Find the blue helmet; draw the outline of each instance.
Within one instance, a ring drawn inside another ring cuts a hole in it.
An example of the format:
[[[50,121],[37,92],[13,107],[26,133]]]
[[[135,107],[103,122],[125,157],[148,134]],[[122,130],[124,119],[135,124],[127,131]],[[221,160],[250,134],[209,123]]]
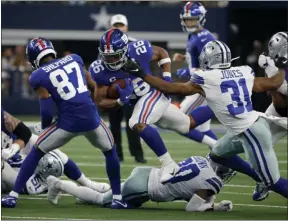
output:
[[[206,10],[203,5],[199,2],[187,2],[183,8],[180,14],[181,23],[183,30],[184,31],[191,32],[195,32],[201,27],[199,26],[204,26],[205,22],[206,22],[205,15],[207,11]],[[187,27],[185,20],[195,20],[197,21],[196,25],[190,26],[192,27]]]
[[[54,49],[52,42],[47,39],[38,37],[33,39],[27,44],[26,49],[26,55],[28,60],[32,65],[35,68],[39,68],[40,64],[40,60],[45,56],[49,54],[52,54],[56,59],[56,52]]]
[[[99,49],[100,57],[101,59],[107,67],[109,69],[114,71],[118,70],[126,63],[127,59],[128,59],[126,55],[128,50],[128,36],[118,29],[111,29],[107,31],[106,31],[104,35],[101,37]]]

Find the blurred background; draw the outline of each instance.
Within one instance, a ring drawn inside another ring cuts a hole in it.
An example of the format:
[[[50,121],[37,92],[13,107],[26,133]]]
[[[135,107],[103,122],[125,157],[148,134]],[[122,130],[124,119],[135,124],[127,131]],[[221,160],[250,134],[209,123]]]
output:
[[[82,57],[87,67],[98,57],[98,41],[105,30],[109,29],[110,16],[120,13],[127,16],[129,25],[128,35],[134,38],[148,40],[153,44],[163,47],[168,51],[171,57],[176,52],[184,52],[188,34],[182,31],[179,14],[185,2],[144,2],[140,1],[124,2],[96,2],[80,0],[72,0],[63,2],[53,2],[31,1],[27,2],[1,1],[2,5],[2,68],[1,72],[2,84],[2,105],[4,109],[12,114],[23,115],[39,115],[38,101],[28,83],[29,76],[32,70],[25,57],[25,46],[29,39],[36,37],[45,37],[52,40],[59,57],[71,53],[77,53]],[[235,64],[248,64],[254,69],[257,76],[264,76],[264,72],[257,65],[258,56],[266,50],[267,42],[274,33],[288,30],[288,3],[284,1],[274,2],[249,1],[244,2],[224,1],[202,2],[208,11],[206,17],[207,21],[204,27],[210,30],[218,39],[227,43],[231,49],[233,57],[241,56],[239,60],[235,61]],[[265,111],[272,100],[264,93],[253,95],[254,108],[259,111]],[[173,62],[172,67],[174,80],[178,80],[175,73],[178,68],[187,66],[183,63]],[[151,64],[152,72],[158,75],[160,70],[156,64]],[[183,97],[172,97],[175,103],[180,102]]]

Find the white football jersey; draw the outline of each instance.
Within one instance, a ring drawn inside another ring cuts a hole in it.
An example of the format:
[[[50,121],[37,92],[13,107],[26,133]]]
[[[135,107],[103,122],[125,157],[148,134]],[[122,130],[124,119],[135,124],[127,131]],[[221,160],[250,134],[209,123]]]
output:
[[[277,90],[277,91],[286,96],[287,96],[287,92],[288,88],[287,86],[288,76],[288,68],[286,68],[285,71],[285,78],[282,84]],[[272,73],[274,74],[268,73],[266,71],[267,76],[270,78],[277,74],[278,73]]]
[[[194,83],[200,85],[205,92],[206,96],[206,100],[209,106],[215,114],[219,121],[226,126],[236,135],[246,130],[258,119],[258,115],[253,109],[251,98],[254,81],[254,71],[248,66],[241,66],[237,67],[232,67],[228,69],[216,69],[205,71],[197,71],[192,75],[191,80]]]
[[[168,181],[164,185],[160,183],[161,173],[161,169],[157,168],[153,168],[150,173],[149,177],[148,186],[148,191],[149,197],[152,201],[159,202],[166,202],[176,200],[184,200],[189,201],[195,192],[201,189],[207,189],[212,190],[216,193],[218,193],[223,185],[222,181],[216,174],[210,165],[207,159],[199,156],[195,156],[187,159],[184,161],[179,163],[180,169],[174,177]]]

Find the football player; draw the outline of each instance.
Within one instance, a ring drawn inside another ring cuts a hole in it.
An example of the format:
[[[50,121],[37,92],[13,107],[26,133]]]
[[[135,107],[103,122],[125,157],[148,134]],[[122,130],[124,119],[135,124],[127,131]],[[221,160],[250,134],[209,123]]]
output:
[[[52,42],[44,38],[34,38],[28,44],[26,48],[26,53],[29,61],[36,70],[31,75],[29,79],[30,85],[36,92],[39,97],[42,128],[43,130],[40,135],[35,144],[25,159],[16,180],[13,190],[8,195],[2,198],[2,207],[8,207],[12,208],[16,206],[18,197],[22,189],[35,170],[41,158],[47,153],[62,146],[71,140],[74,136],[84,135],[94,147],[100,148],[106,159],[106,169],[113,194],[113,202],[111,207],[116,209],[129,207],[126,203],[122,201],[120,182],[120,165],[113,139],[109,130],[99,116],[96,106],[90,96],[90,90],[93,97],[95,90],[95,83],[87,71],[85,71],[83,61],[81,57],[75,54],[68,55],[62,58],[56,58],[56,54]],[[53,117],[53,109],[54,101],[58,109],[58,119],[52,123]]]
[[[198,58],[202,49],[206,43],[210,41],[215,40],[212,34],[208,30],[203,27],[206,21],[205,15],[207,11],[201,3],[197,2],[187,2],[183,8],[180,14],[181,24],[184,31],[189,33],[188,38],[186,49],[186,55],[178,53],[174,53],[173,60],[176,61],[184,61],[185,59],[188,64],[188,68],[182,68],[177,70],[177,74],[182,80],[189,81],[191,77],[192,71],[200,68]],[[180,108],[184,113],[189,115],[193,110],[200,106],[206,106],[207,104],[204,97],[200,94],[193,94],[195,95],[186,96],[180,105]],[[190,133],[193,140],[210,145],[206,141],[207,137],[205,135],[217,140],[217,138],[210,128],[211,119],[207,120],[207,121],[196,128]],[[201,114],[205,115],[204,113]]]
[[[32,133],[28,127],[22,122],[5,111],[2,108],[1,113],[3,121],[1,125],[2,137],[2,149],[1,190],[2,193],[6,193],[12,190],[16,180],[19,168],[20,168],[24,158],[30,151],[37,140],[38,136]],[[50,175],[58,177],[64,174],[69,178],[77,182],[79,185],[86,186],[100,192],[107,192],[111,187],[105,183],[99,183],[92,181],[86,177],[72,159],[71,159],[64,153],[59,150],[54,150],[42,156],[35,173],[28,179],[25,186],[22,190],[22,193],[33,194],[39,194],[47,191],[47,187],[46,178]],[[39,135],[41,131],[39,125],[35,131]],[[26,140],[30,141],[25,145],[24,139],[26,135],[28,135]],[[16,129],[18,135],[14,134],[15,129]],[[20,155],[18,153],[20,149]],[[18,129],[20,126],[21,130]]]
[[[207,211],[211,210],[220,211],[231,211],[233,206],[231,201],[224,200],[219,203],[215,203],[216,195],[219,192],[223,185],[221,178],[216,174],[206,158],[197,156],[193,156],[179,163],[180,170],[176,173],[174,177],[169,180],[164,184],[161,183],[161,171],[159,168],[151,167],[136,167],[131,174],[122,185],[123,198],[136,208],[141,206],[144,203],[150,200],[156,202],[170,202],[176,200],[184,200],[188,202],[185,209],[187,211]],[[58,203],[58,199],[62,191],[76,197],[85,203],[107,206],[112,203],[112,195],[111,191],[103,194],[85,187],[81,187],[70,181],[64,181],[52,176],[48,176],[48,192],[47,196],[49,201],[54,205]]]
[[[230,156],[245,152],[249,162],[254,171],[250,169],[247,173],[258,182],[262,182],[272,190],[287,198],[288,196],[288,181],[280,176],[276,155],[273,148],[272,136],[268,122],[264,117],[253,110],[251,99],[252,90],[259,92],[271,90],[277,90],[283,82],[285,75],[285,71],[275,67],[274,71],[279,73],[270,78],[255,78],[253,70],[248,66],[231,67],[231,54],[230,50],[226,44],[220,41],[211,41],[205,45],[199,57],[200,66],[202,70],[194,73],[189,82],[185,83],[168,83],[145,73],[137,63],[129,61],[121,68],[133,75],[140,77],[151,86],[167,94],[174,94],[187,95],[199,93],[206,97],[209,106],[221,123],[228,127],[228,132],[214,145],[210,158],[218,163],[217,159],[225,159]],[[226,166],[237,171],[242,172],[243,166],[243,162],[233,161],[224,166]],[[248,169],[245,166],[244,170]]]
[[[156,124],[162,128],[173,130],[188,137],[190,136],[190,118],[173,105],[169,96],[162,93],[151,87],[140,78],[132,76],[127,77],[127,72],[122,71],[121,68],[128,60],[137,60],[146,73],[151,73],[150,68],[150,61],[157,61],[163,72],[163,79],[169,82],[171,81],[170,65],[171,61],[167,52],[162,48],[156,46],[152,46],[147,40],[138,40],[134,42],[128,43],[128,38],[126,34],[116,29],[110,29],[101,37],[99,51],[101,59],[93,62],[89,69],[90,73],[97,84],[96,102],[99,109],[107,110],[125,105],[134,105],[133,114],[129,121],[129,126],[139,134],[139,135],[156,154],[161,162],[163,171],[161,181],[166,182],[179,167],[170,156],[157,130],[149,125]],[[125,88],[117,87],[120,97],[119,99],[112,99],[108,97],[108,88],[118,79],[125,79],[126,83]],[[217,141],[211,138],[209,139],[211,146]]]
[[[264,68],[267,75],[270,78],[276,74],[271,67],[279,65],[279,62],[284,63],[282,62],[287,62],[288,56],[288,36],[287,32],[278,32],[272,36],[268,44],[269,56],[261,55],[260,54],[258,62],[260,67]],[[275,91],[270,91],[269,93],[272,97],[272,103],[268,108],[265,113],[268,115],[282,117],[287,117],[287,94],[288,68],[285,68],[285,79],[280,87]],[[271,129],[273,136],[273,142],[275,143],[284,136],[287,135],[287,131],[283,130],[284,129],[280,127],[275,125]]]

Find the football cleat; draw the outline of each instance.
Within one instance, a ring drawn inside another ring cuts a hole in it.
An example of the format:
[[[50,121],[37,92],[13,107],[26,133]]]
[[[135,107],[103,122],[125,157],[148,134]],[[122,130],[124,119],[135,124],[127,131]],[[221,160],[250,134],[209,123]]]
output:
[[[14,208],[16,206],[18,198],[13,196],[8,195],[3,197],[2,196],[1,203],[2,207],[7,208]]]
[[[130,209],[134,208],[133,206],[127,203],[123,200],[121,200],[113,199],[111,206],[112,209]]]
[[[58,202],[58,200],[61,194],[61,190],[60,190],[54,186],[60,181],[58,178],[57,178],[53,176],[48,176],[47,181],[48,189],[47,198],[50,203],[54,205],[56,205]]]
[[[269,196],[269,188],[265,185],[262,183],[257,183],[256,188],[253,193],[252,197],[254,201],[261,201],[265,199]]]
[[[179,170],[180,168],[178,164],[173,161],[172,162],[165,166],[161,168],[162,172],[161,179],[160,177],[160,182],[163,184],[175,176],[175,175]]]
[[[217,211],[232,211],[233,205],[232,201],[226,200],[224,200],[219,203],[215,203],[214,206],[214,210]]]

